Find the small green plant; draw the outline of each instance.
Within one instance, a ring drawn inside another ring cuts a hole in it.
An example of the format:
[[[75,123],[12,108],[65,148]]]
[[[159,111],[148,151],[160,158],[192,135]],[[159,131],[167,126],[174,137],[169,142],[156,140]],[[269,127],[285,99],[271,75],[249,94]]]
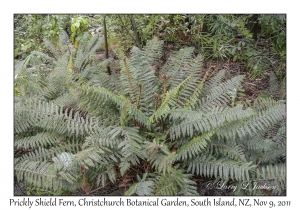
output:
[[[77,39],[82,36],[84,32],[88,29],[89,24],[87,19],[85,17],[81,16],[78,17],[74,18],[73,18],[71,22],[71,34],[70,39],[74,44],[75,48],[77,48],[79,40]]]

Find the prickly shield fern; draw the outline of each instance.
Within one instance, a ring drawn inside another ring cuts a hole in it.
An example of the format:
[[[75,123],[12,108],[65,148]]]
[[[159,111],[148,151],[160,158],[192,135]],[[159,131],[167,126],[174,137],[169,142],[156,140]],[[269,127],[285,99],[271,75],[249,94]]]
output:
[[[77,51],[67,52],[57,59],[53,57],[53,64],[46,73],[35,76],[31,72],[38,72],[39,65],[28,67],[24,64],[20,71],[23,76],[16,78],[16,87],[21,94],[16,98],[15,109],[15,173],[17,178],[37,187],[55,191],[61,189],[73,191],[81,187],[87,194],[100,186],[104,186],[109,182],[116,183],[122,176],[123,182],[119,185],[127,187],[126,195],[198,195],[195,178],[200,177],[206,180],[219,180],[233,184],[259,180],[278,185],[274,193],[279,193],[285,189],[285,166],[284,155],[278,155],[285,147],[284,143],[279,144],[268,137],[267,133],[273,126],[280,125],[276,131],[280,135],[284,134],[285,116],[285,104],[273,99],[259,99],[252,105],[232,104],[232,93],[240,87],[244,76],[238,76],[225,80],[225,70],[218,71],[212,67],[205,71],[202,67],[202,55],[194,56],[192,48],[185,48],[172,55],[167,62],[159,71],[155,68],[160,58],[163,42],[154,37],[142,50],[136,47],[132,48],[130,58],[124,57],[120,59],[120,71],[109,76],[104,71],[108,61],[100,63],[93,58],[94,40],[87,37],[85,42],[80,43]],[[245,190],[238,193],[246,195],[250,193]],[[277,153],[266,155],[276,149]]]

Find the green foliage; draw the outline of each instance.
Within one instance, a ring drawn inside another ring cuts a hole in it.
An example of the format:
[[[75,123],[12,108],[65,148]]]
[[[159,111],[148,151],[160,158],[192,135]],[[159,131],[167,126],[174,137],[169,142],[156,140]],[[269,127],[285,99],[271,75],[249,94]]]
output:
[[[152,180],[146,180],[147,178],[147,173],[142,175],[144,176],[141,179],[137,174],[137,178],[138,182],[131,185],[129,189],[126,191],[124,195],[128,196],[129,195],[136,195],[134,194],[141,196],[147,196],[152,195],[153,191],[154,183]]]
[[[202,55],[194,56],[192,47],[185,48],[172,54],[159,73],[152,68],[161,58],[163,42],[156,38],[148,42],[142,50],[133,46],[130,57],[120,57],[120,71],[108,75],[105,69],[109,60],[99,62],[93,55],[103,39],[96,35],[90,38],[88,34],[83,34],[77,49],[67,42],[65,34],[61,33],[57,47],[45,39],[50,55],[34,52],[26,59],[15,64],[15,88],[20,92],[15,97],[15,149],[24,151],[15,156],[15,173],[17,178],[36,188],[57,192],[64,191],[74,191],[80,187],[88,194],[90,190],[85,187],[89,182],[93,188],[106,185],[109,181],[115,183],[118,177],[124,177],[133,172],[137,178],[126,191],[124,195],[198,195],[194,178],[200,176],[206,179],[219,179],[236,183],[253,180],[266,181],[276,184],[276,194],[285,190],[285,154],[280,153],[285,149],[285,105],[283,101],[277,101],[275,97],[259,98],[252,104],[237,104],[232,102],[238,95],[244,76],[238,75],[232,78],[225,78],[225,71],[213,72],[208,71],[204,74],[202,67],[203,59]],[[43,66],[45,58],[48,62]]]
[[[73,44],[74,42],[75,46],[76,48],[78,44],[78,40],[76,41],[77,38],[83,35],[83,31],[84,33],[88,27],[88,20],[82,16],[78,16],[80,17],[73,18],[71,22],[71,33],[72,31],[70,38]]]
[[[281,14],[282,15],[264,15],[260,17],[261,25],[261,31],[272,37],[271,39],[274,45],[273,46],[275,51],[279,53],[281,56],[285,56],[286,52],[286,25],[285,20],[286,22],[286,16]]]
[[[40,51],[43,47],[43,38],[47,38],[49,40],[56,42],[58,41],[59,32],[62,30],[68,30],[68,27],[70,19],[70,15],[54,15],[46,14],[48,15],[42,14],[15,14],[14,17],[14,45],[15,53],[14,57],[21,57],[19,58],[24,59],[29,55],[31,51],[36,50]]]
[[[195,14],[135,14],[134,17],[137,27],[137,31],[143,46],[145,46],[147,42],[155,37],[161,37],[166,43],[165,48],[169,48],[169,43],[179,49],[184,45],[196,47],[196,53],[200,53],[207,59],[212,59],[217,61],[224,60],[231,60],[245,65],[250,72],[252,79],[259,77],[265,77],[270,71],[274,71],[281,81],[285,79],[286,65],[286,16],[281,14],[223,14],[219,15]],[[47,46],[44,46],[43,38],[46,38],[57,43],[60,30],[66,30],[71,37],[71,41],[76,48],[84,32],[90,31],[91,34],[99,33],[103,33],[103,19],[104,15],[84,14],[79,15],[75,14],[67,15],[17,14],[14,21],[15,27],[14,33],[15,37],[14,48],[15,58],[25,59],[29,55],[32,50],[46,50]],[[128,52],[132,45],[136,43],[136,37],[130,20],[129,15],[115,14],[108,14],[106,18],[108,34],[108,47],[121,57],[123,52]]]
[[[250,70],[252,78],[264,77],[267,72],[276,69],[277,75],[285,75],[286,37],[286,19],[285,15],[270,14],[258,15],[257,14],[237,15],[225,14],[227,15],[189,15],[190,33],[192,37],[191,43],[196,44],[197,48],[204,56],[220,60],[225,59],[231,59],[235,62],[237,61],[245,64]]]

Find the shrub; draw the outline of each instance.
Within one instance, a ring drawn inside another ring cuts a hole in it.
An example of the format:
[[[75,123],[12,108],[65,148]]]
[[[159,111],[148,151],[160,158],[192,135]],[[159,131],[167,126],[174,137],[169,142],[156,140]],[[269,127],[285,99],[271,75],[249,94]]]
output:
[[[116,183],[119,177],[123,177],[123,185],[127,190],[124,195],[198,195],[195,178],[200,177],[207,181],[218,180],[231,184],[241,184],[246,181],[252,184],[267,184],[277,186],[271,194],[278,194],[285,190],[285,103],[271,98],[259,98],[252,104],[232,104],[232,94],[237,94],[244,77],[240,75],[226,79],[224,70],[216,71],[213,66],[205,72],[202,67],[202,55],[194,56],[192,47],[182,49],[171,56],[167,62],[160,70],[155,67],[160,58],[163,42],[154,37],[142,50],[136,47],[131,48],[131,58],[123,57],[120,62],[120,72],[114,72],[110,76],[104,71],[110,60],[99,62],[94,56],[94,52],[100,45],[100,37],[94,36],[89,40],[87,34],[83,36],[76,50],[70,45],[64,45],[66,36],[61,33],[58,51],[49,41],[47,44],[52,56],[34,52],[25,60],[16,64],[15,90],[18,94],[15,98],[15,173],[18,179],[37,188],[55,192],[62,190],[74,191],[81,188],[89,195],[98,186],[104,186],[109,182]],[[266,193],[264,190],[247,191],[240,188],[233,193],[242,195]],[[43,59],[47,59],[47,64],[43,64]]]

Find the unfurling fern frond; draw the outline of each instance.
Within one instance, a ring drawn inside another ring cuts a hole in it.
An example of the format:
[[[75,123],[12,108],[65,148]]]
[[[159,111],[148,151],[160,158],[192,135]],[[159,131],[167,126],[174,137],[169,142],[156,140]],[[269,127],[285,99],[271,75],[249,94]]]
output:
[[[182,86],[183,86],[187,83],[190,78],[190,76],[183,81],[176,87],[167,92],[165,97],[162,102],[159,108],[154,112],[152,116],[151,115],[148,121],[148,124],[152,123],[155,119],[156,120],[165,115],[171,110],[171,107],[173,107],[176,105],[179,92]]]

